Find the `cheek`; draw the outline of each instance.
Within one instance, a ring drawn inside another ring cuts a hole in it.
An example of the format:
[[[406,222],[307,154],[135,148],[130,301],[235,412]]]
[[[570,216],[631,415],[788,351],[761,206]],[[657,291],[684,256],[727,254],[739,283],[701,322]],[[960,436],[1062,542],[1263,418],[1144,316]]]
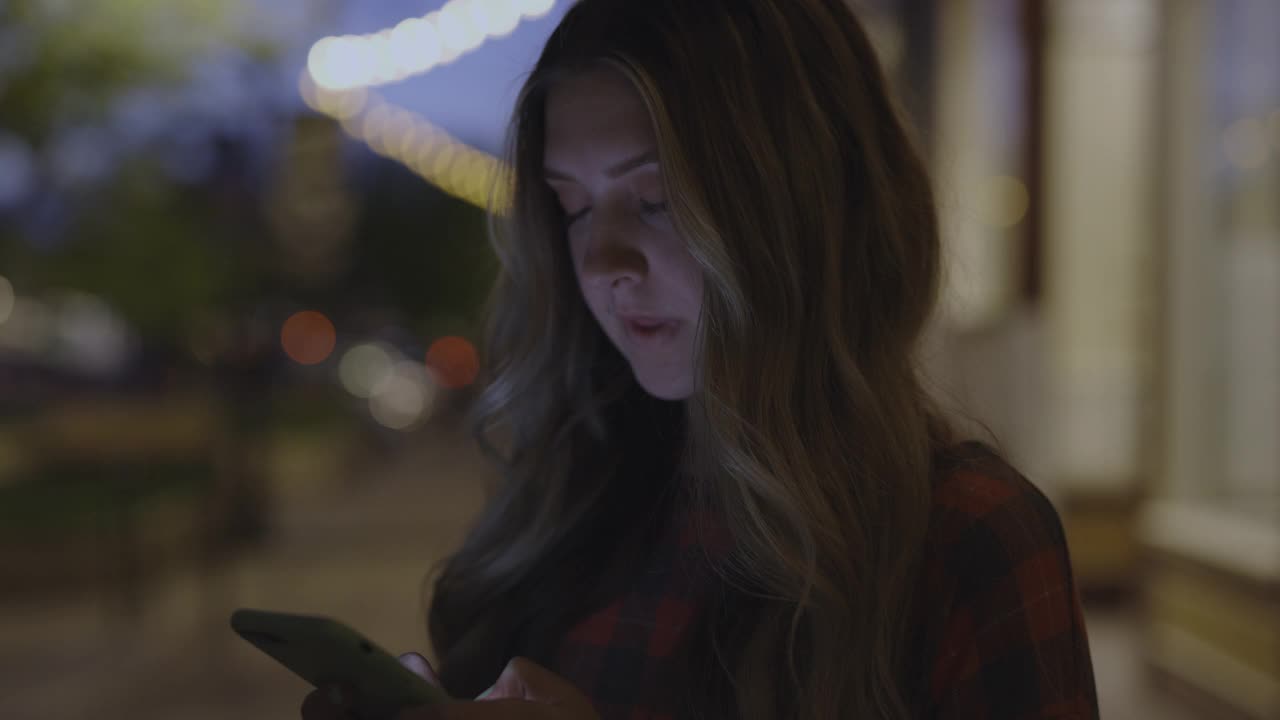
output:
[[[590,283],[585,281],[583,272],[585,256],[585,244],[577,239],[570,238],[568,245],[569,255],[575,278],[581,291],[584,295],[590,291]]]

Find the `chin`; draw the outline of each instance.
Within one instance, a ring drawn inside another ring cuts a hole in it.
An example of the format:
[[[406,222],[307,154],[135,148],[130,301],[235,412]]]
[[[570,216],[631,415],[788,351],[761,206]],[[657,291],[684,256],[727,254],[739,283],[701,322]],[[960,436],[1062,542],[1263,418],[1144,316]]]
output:
[[[637,382],[644,391],[655,398],[670,401],[684,401],[693,395],[693,385],[685,378],[664,378],[660,379],[646,378],[637,374]]]

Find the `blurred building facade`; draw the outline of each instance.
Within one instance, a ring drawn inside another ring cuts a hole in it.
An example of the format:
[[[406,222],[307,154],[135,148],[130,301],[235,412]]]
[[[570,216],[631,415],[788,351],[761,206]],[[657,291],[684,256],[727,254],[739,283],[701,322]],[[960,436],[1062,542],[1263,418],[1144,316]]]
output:
[[[445,62],[422,83],[339,96],[293,80],[320,32],[369,32],[425,10],[357,2],[272,2],[262,7],[294,7],[280,55],[287,80],[231,103],[213,89],[253,88],[246,78],[268,77],[254,54],[172,49],[207,80],[179,92],[173,131],[143,149],[164,161],[64,191],[39,185],[40,144],[58,82],[81,95],[79,81],[106,95],[126,131],[146,125],[132,114],[167,104],[136,67],[121,65],[122,87],[103,88],[88,68],[148,46],[133,37],[162,3],[96,4],[81,26],[120,25],[76,47],[51,31],[73,27],[69,3],[26,4],[40,24],[0,2],[0,39],[22,37],[31,48],[0,65],[0,398],[0,606],[38,608],[54,595],[109,609],[54,649],[35,631],[0,658],[32,699],[96,703],[84,681],[64,693],[66,659],[91,646],[113,660],[124,651],[111,632],[121,618],[152,630],[157,668],[209,669],[186,659],[190,642],[167,629],[213,620],[223,635],[227,598],[286,607],[349,598],[351,621],[385,622],[380,638],[408,634],[352,580],[384,541],[404,556],[384,572],[390,598],[461,532],[476,472],[460,438],[420,432],[439,396],[423,360],[470,332],[491,266],[477,203],[499,139],[465,128],[494,108],[470,108],[454,88],[511,87],[570,0],[533,0],[515,45],[492,48],[511,28],[471,34],[460,62]],[[928,337],[926,366],[934,388],[972,433],[990,438],[1057,504],[1081,589],[1091,607],[1121,606],[1138,622],[1144,683],[1188,697],[1203,717],[1280,718],[1280,2],[1273,0],[849,0],[865,19],[934,169],[948,260],[943,308]],[[122,375],[85,376],[84,362],[125,356],[150,325],[164,348]],[[137,684],[137,706],[163,717],[151,671],[117,671],[94,662],[103,687]],[[345,567],[312,540],[340,536],[367,544]],[[368,512],[335,529],[333,508],[370,489]],[[425,437],[447,438],[389,473],[381,464]],[[200,568],[190,584],[164,583],[163,566]],[[298,317],[318,320],[292,350],[287,324]],[[220,597],[207,589],[238,573],[254,579]],[[1103,717],[1168,717],[1160,713],[1103,706]],[[94,342],[59,341],[58,317]],[[63,286],[79,294],[44,307],[43,292]],[[224,701],[244,714],[239,676]],[[418,548],[420,526],[451,528]],[[396,531],[379,541],[375,526],[394,513]],[[27,615],[13,615],[8,628],[41,626]],[[207,545],[255,538],[231,553]],[[176,60],[162,53],[144,66],[166,68]],[[420,466],[449,468],[419,483]],[[165,616],[165,587],[182,587]],[[39,222],[15,222],[25,203]],[[125,142],[72,143],[94,151]],[[96,586],[126,590],[91,599]]]
[[[932,110],[927,120],[950,263],[946,305],[933,336],[929,363],[941,389],[966,415],[982,419],[1014,461],[1052,497],[1062,514],[1082,591],[1091,599],[1131,602],[1142,625],[1142,660],[1152,682],[1186,696],[1209,716],[1280,717],[1280,198],[1280,5],[1269,0],[1107,0],[960,0],[937,4]]]

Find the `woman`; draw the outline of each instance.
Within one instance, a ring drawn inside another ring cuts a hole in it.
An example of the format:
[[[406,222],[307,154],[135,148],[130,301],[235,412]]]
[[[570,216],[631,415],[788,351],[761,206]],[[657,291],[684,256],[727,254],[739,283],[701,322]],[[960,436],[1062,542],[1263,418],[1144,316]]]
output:
[[[1060,522],[1046,498],[984,445],[957,442],[922,390],[913,356],[938,292],[940,251],[931,184],[897,116],[867,36],[841,0],[582,0],[564,16],[523,89],[513,123],[511,204],[493,230],[501,267],[488,330],[486,384],[477,406],[478,437],[502,464],[505,480],[462,546],[437,577],[428,626],[442,667],[438,677],[416,653],[402,660],[465,702],[406,711],[401,718],[1085,718],[1098,714],[1086,637]],[[329,695],[317,692],[303,706],[307,717],[323,717]]]

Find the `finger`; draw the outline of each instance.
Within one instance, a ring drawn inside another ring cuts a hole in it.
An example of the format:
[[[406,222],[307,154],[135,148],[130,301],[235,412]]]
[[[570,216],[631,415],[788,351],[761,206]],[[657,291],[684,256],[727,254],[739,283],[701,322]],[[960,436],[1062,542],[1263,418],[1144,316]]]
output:
[[[492,685],[476,696],[476,701],[494,701],[506,699],[531,700],[529,689],[520,675],[518,668],[509,662]]]
[[[531,701],[548,706],[556,706],[569,717],[593,717],[595,713],[591,703],[576,686],[551,671],[524,657],[516,657],[509,661],[492,688],[479,696],[477,700],[483,699],[486,704],[492,701],[511,699]]]
[[[399,656],[400,663],[433,685],[441,688],[441,684],[437,674],[425,657],[418,653],[414,652],[408,652]]]
[[[527,699],[538,699],[559,698],[569,692],[577,692],[576,687],[552,671],[524,657],[511,658],[502,675],[509,675],[518,680],[519,685],[525,690]]]

